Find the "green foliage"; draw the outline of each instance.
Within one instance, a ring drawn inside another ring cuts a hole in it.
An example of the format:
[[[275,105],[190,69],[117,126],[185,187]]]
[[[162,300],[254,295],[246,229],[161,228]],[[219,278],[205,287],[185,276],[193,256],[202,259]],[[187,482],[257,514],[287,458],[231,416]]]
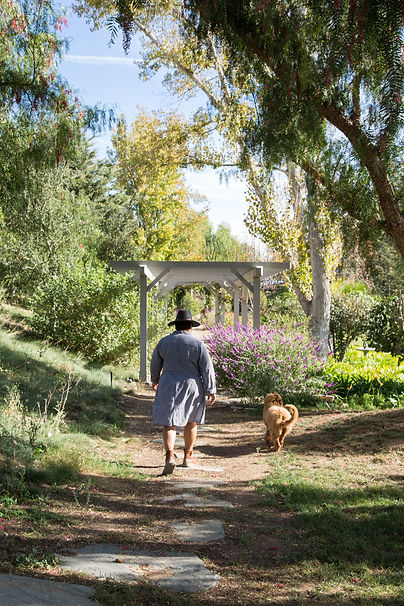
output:
[[[205,234],[206,260],[209,261],[251,261],[254,255],[254,253],[248,245],[239,241],[237,238],[232,235],[229,226],[225,224],[220,224],[214,232],[211,225]]]
[[[131,276],[109,272],[102,267],[75,267],[69,266],[62,276],[57,277],[45,287],[39,288],[33,301],[32,307],[34,314],[32,321],[32,326],[42,338],[47,339],[71,350],[79,352],[91,359],[104,362],[118,359],[138,346],[139,340],[139,302],[138,287]]]
[[[375,299],[369,295],[356,291],[343,293],[335,292],[332,299],[330,321],[330,330],[334,355],[338,360],[342,360],[349,345],[356,338],[366,333],[367,325]]]
[[[123,425],[124,414],[117,405],[119,390],[110,385],[110,369],[114,371],[114,386],[116,383],[115,376],[119,376],[117,367],[105,369],[97,365],[90,365],[87,360],[59,349],[41,341],[35,341],[30,333],[24,337],[24,332],[11,332],[0,329],[0,364],[2,368],[0,375],[0,397],[6,397],[11,385],[18,385],[19,396],[25,409],[32,411],[46,410],[46,414],[55,413],[58,405],[70,383],[66,410],[70,424],[74,423],[81,430],[96,433],[102,430],[102,435],[108,436]]]
[[[404,358],[404,296],[393,295],[393,296],[381,298],[375,301],[368,319],[366,330],[368,344],[377,349],[398,356],[402,359]]]
[[[60,560],[56,554],[45,554],[34,548],[31,552],[27,553],[17,553],[15,557],[15,562],[18,567],[22,569],[30,569],[34,568],[45,569],[45,570],[53,568],[60,564]]]
[[[284,287],[280,287],[275,290],[267,294],[264,307],[261,310],[261,316],[262,322],[269,324],[273,322],[278,325],[283,325],[289,329],[297,327],[303,332],[303,328],[307,323],[307,319],[301,307],[297,301],[295,296]]]
[[[199,260],[204,258],[204,234],[207,222],[205,212],[197,212],[191,206],[191,202],[202,200],[185,186],[183,171],[193,153],[193,144],[198,147],[198,138],[182,117],[174,114],[157,114],[149,115],[143,110],[129,129],[123,120],[118,125],[113,138],[114,152],[118,173],[117,183],[129,198],[131,210],[135,219],[136,228],[133,234],[133,242],[141,258],[157,260]]]
[[[373,283],[375,292],[379,295],[383,296],[387,296],[404,291],[404,259],[398,252],[386,235],[382,233],[377,238],[372,241],[364,243],[360,252],[366,264],[366,269],[369,276]]]
[[[79,467],[72,465],[70,455],[58,461],[54,456],[49,457],[48,465],[43,465],[41,470],[34,467],[35,460],[48,455],[44,455],[52,446],[57,436],[64,427],[65,407],[68,394],[68,388],[63,394],[54,411],[49,410],[46,404],[42,410],[38,405],[38,410],[31,410],[22,403],[19,390],[16,385],[11,385],[6,394],[0,401],[0,463],[3,470],[3,475],[0,481],[0,489],[6,489],[19,492],[24,491],[25,482],[56,484],[64,483],[75,478],[79,471]]]
[[[326,380],[334,384],[333,388],[338,396],[348,400],[355,407],[362,406],[366,408],[373,406],[391,407],[400,406],[404,397],[404,367],[399,365],[400,359],[388,353],[376,352],[370,352],[365,355],[351,346],[348,350],[342,362],[330,359],[325,369]]]
[[[182,309],[186,309],[190,310],[193,317],[194,317],[199,313],[200,309],[198,302],[194,299],[189,291],[184,288],[177,288],[174,294],[174,303],[177,308]]]

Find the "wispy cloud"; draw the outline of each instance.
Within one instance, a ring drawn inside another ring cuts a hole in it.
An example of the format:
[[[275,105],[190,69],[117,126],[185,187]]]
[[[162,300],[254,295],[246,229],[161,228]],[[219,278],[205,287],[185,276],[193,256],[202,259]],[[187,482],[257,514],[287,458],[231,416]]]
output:
[[[82,55],[69,55],[69,54],[64,57],[64,60],[69,62],[86,65],[134,65],[139,62],[133,58],[125,57],[96,56]]]

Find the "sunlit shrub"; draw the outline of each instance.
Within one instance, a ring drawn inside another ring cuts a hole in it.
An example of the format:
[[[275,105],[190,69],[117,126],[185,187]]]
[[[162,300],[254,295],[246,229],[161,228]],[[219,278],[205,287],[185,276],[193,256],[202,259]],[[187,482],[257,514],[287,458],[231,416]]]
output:
[[[80,352],[90,359],[105,362],[116,360],[132,349],[138,349],[139,339],[139,302],[138,287],[132,276],[108,272],[104,267],[74,267],[45,286],[38,289],[32,305],[33,313],[32,326],[42,337],[70,350]]]
[[[325,374],[329,382],[334,382],[336,394],[342,397],[351,399],[354,404],[361,402],[369,404],[372,400],[372,405],[379,406],[389,397],[391,406],[398,405],[400,394],[404,394],[404,365],[400,363],[399,358],[383,352],[370,352],[366,355],[350,347],[347,352],[342,362],[330,359],[325,369]],[[352,395],[361,396],[353,399]],[[370,396],[363,400],[364,395]],[[374,398],[377,394],[381,398]]]
[[[393,295],[388,297],[381,297],[376,300],[374,304],[366,326],[367,340],[370,345],[381,351],[388,352],[398,356],[402,359],[404,358],[404,296]]]
[[[207,344],[214,364],[219,385],[229,389],[234,393],[251,401],[260,401],[267,392],[277,391],[286,397],[301,393],[314,395],[327,393],[328,387],[320,374],[325,364],[320,356],[320,347],[318,343],[297,332],[285,330],[274,325],[262,325],[258,331],[248,326],[239,325],[236,330],[230,327],[226,328],[219,324],[211,328]]]
[[[330,334],[332,341],[332,347],[334,354],[337,359],[342,360],[350,343],[358,337],[366,334],[369,319],[374,302],[374,298],[368,294],[356,291],[352,292],[345,292],[335,293],[332,298],[330,322]]]

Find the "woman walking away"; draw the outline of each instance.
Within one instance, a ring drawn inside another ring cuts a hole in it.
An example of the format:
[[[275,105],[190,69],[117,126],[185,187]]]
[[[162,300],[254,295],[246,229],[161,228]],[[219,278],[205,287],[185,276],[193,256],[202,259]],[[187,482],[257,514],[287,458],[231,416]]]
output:
[[[179,310],[174,321],[169,322],[168,326],[175,325],[175,331],[169,335],[161,339],[154,350],[151,361],[151,379],[153,388],[156,392],[153,410],[153,422],[157,425],[163,425],[163,441],[166,454],[163,476],[173,473],[175,466],[174,450],[177,426],[184,426],[184,459],[182,465],[188,468],[193,462],[192,455],[197,433],[197,424],[203,424],[205,419],[205,396],[210,404],[214,404],[216,390],[213,366],[206,347],[204,343],[191,335],[192,328],[201,325],[192,316],[190,310]]]

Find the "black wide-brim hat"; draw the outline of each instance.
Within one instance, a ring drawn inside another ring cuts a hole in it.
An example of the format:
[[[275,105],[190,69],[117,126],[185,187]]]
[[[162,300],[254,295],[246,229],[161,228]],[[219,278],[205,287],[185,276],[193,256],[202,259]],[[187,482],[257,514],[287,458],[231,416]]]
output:
[[[197,321],[193,319],[190,310],[183,310],[179,309],[177,313],[176,319],[168,323],[168,327],[173,325],[177,322],[190,322],[194,328],[195,327],[200,326],[200,322]]]

